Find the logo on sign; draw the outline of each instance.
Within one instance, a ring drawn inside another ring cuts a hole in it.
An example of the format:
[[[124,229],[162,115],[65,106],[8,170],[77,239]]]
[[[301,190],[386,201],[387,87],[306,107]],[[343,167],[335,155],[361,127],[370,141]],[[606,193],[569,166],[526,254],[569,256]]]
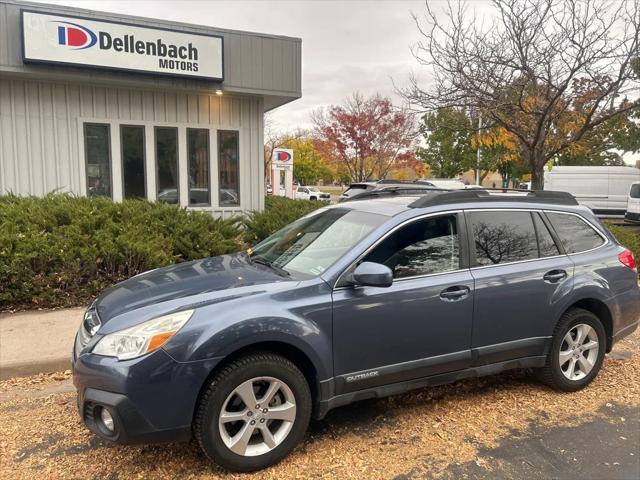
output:
[[[290,153],[285,151],[278,151],[277,154],[277,160],[282,162],[286,162],[290,161],[292,157]]]
[[[58,22],[57,32],[58,34],[58,44],[70,47],[77,50],[89,48],[93,46],[97,43],[97,35],[89,29],[79,24],[64,22]]]

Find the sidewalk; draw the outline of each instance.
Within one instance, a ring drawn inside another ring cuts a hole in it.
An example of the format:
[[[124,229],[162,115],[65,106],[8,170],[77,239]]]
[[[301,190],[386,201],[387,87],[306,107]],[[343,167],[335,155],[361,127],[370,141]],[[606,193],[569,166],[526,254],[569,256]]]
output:
[[[81,322],[85,308],[73,308],[69,309],[32,311],[9,314],[0,314],[0,380],[18,376],[25,376],[43,372],[49,372],[69,369],[72,349],[76,332]]]

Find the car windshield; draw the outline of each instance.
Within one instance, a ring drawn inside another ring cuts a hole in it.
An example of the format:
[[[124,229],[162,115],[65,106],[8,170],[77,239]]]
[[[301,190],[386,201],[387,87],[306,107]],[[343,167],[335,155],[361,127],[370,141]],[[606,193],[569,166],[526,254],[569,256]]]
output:
[[[368,190],[367,189],[366,186],[352,186],[347,189],[347,190],[343,192],[344,195],[353,196],[364,192]]]
[[[317,192],[319,191],[317,187],[305,187],[309,189],[308,190],[313,192]]]
[[[325,270],[363,239],[372,230],[383,223],[388,218],[383,215],[352,210],[344,208],[324,208],[315,211],[283,228],[254,247],[250,251],[251,258],[267,263],[273,267],[284,270],[289,273],[299,273],[304,275],[315,276],[322,274]]]

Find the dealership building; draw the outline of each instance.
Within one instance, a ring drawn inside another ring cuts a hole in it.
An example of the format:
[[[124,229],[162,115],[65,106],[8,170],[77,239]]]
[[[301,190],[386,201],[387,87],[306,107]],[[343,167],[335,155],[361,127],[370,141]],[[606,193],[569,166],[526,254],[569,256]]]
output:
[[[0,0],[0,193],[41,196],[56,190],[81,195],[105,195],[117,201],[132,198],[164,201],[226,217],[245,211],[264,208],[263,113],[301,97],[301,39],[240,31],[35,3]]]

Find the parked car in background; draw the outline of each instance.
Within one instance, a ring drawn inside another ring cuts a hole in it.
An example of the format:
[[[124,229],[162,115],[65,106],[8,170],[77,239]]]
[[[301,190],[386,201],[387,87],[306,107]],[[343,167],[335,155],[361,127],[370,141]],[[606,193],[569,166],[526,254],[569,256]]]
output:
[[[76,337],[72,365],[80,418],[97,436],[115,443],[142,443],[195,440],[210,460],[230,470],[249,471],[267,467],[284,458],[303,439],[311,417],[322,419],[329,410],[352,402],[519,368],[534,368],[543,382],[560,391],[572,392],[587,386],[599,372],[606,352],[637,328],[640,315],[640,293],[633,254],[623,247],[587,207],[578,205],[573,197],[563,192],[533,192],[517,195],[491,193],[485,190],[423,191],[408,196],[399,190],[372,191],[340,204],[318,209],[288,225],[246,252],[182,263],[137,275],[104,291],[87,310]]]
[[[544,172],[544,190],[565,191],[574,195],[579,203],[588,206],[598,215],[607,215],[624,216],[627,209],[628,196],[632,183],[640,181],[640,169],[629,166],[616,167],[600,166],[558,166]]]
[[[407,190],[414,190],[418,191],[436,188],[433,184],[425,180],[408,181],[390,180],[379,180],[381,181],[352,183],[340,196],[339,200],[340,202],[348,199],[352,199],[358,195],[366,192],[387,190],[394,189],[402,189],[404,193],[411,193]]]
[[[640,182],[636,182],[631,185],[628,197],[627,204],[627,211],[625,215],[625,220],[632,222],[636,222],[640,223]]]
[[[328,193],[320,191],[317,187],[313,186],[298,186],[295,192],[295,199],[314,200],[312,201],[320,200],[324,200],[328,201],[331,199],[331,195]]]

